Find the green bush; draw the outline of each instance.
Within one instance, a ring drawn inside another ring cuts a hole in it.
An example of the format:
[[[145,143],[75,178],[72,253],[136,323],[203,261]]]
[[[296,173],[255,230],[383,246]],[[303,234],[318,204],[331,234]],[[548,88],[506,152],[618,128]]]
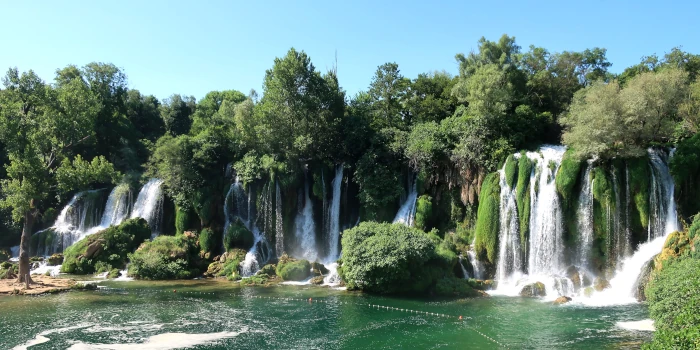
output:
[[[189,227],[189,211],[178,206],[177,205],[175,213],[175,221],[176,235],[180,235],[184,233]]]
[[[597,167],[592,170],[594,181],[592,185],[592,189],[594,200],[593,211],[594,233],[595,237],[594,246],[594,256],[607,256],[607,250],[609,235],[611,231],[608,213],[613,213],[615,210],[615,199],[613,191],[612,182],[605,168]],[[603,261],[598,261],[598,267],[603,268]]]
[[[240,276],[239,271],[240,263],[245,259],[246,251],[239,249],[233,249],[219,256],[217,260],[209,264],[208,268],[204,275],[208,277],[212,277],[225,276],[234,279]]]
[[[468,297],[474,297],[482,295],[474,289],[467,280],[455,277],[445,277],[438,280],[435,289],[435,294],[441,296]]]
[[[479,260],[486,260],[492,264],[496,264],[498,242],[500,207],[500,196],[499,173],[491,173],[487,175],[483,181],[479,199],[480,202],[477,215],[476,230],[476,252]]]
[[[520,241],[523,252],[527,251],[529,236],[530,204],[530,183],[533,167],[533,162],[526,156],[525,152],[522,152],[518,161],[518,178],[516,188],[516,200],[519,217],[519,221]]]
[[[310,277],[311,273],[311,263],[306,260],[298,260],[292,259],[285,255],[280,258],[276,268],[276,274],[286,281],[302,281]]]
[[[510,188],[513,188],[516,184],[518,177],[518,162],[512,154],[506,159],[505,166],[505,176],[506,182]]]
[[[218,244],[220,241],[220,236],[215,233],[211,228],[205,228],[200,231],[199,238],[199,245],[201,251],[205,256],[207,253],[212,254],[217,251]]]
[[[225,248],[228,250],[235,248],[243,249],[247,251],[253,246],[254,242],[254,236],[252,232],[248,230],[240,219],[236,218],[228,227],[224,241]]]
[[[437,283],[438,279],[452,274],[451,270],[445,268],[445,261],[453,259],[445,252],[438,253],[435,240],[440,241],[439,237],[430,238],[435,234],[427,234],[417,229],[398,224],[383,224],[372,222],[364,222],[358,226],[343,232],[342,242],[344,247],[342,263],[342,277],[349,289],[356,289],[376,293],[426,293]]]
[[[432,203],[432,197],[428,195],[421,195],[417,200],[416,204],[415,223],[415,227],[425,231],[429,226],[432,219],[433,212]]]
[[[104,230],[91,235],[81,240],[64,250],[64,259],[60,272],[76,274],[91,274],[97,272],[97,267],[105,268],[109,266],[113,268],[122,268],[126,265],[128,254],[130,253],[151,236],[151,231],[147,222],[141,218],[127,220],[118,226],[112,226]]]
[[[651,317],[654,321],[656,331],[652,342],[644,347],[648,349],[692,349],[700,347],[700,297],[700,259],[685,258],[674,261],[664,267],[653,276],[645,291]]]
[[[576,191],[580,172],[583,161],[577,157],[572,149],[567,149],[564,155],[555,179],[557,191],[563,200],[564,209],[566,210],[574,205],[578,195],[578,191]]]
[[[136,278],[150,280],[183,279],[193,278],[201,272],[199,268],[197,241],[197,237],[185,235],[178,236],[158,236],[152,241],[142,244],[134,253],[129,255],[130,262],[128,274]]]

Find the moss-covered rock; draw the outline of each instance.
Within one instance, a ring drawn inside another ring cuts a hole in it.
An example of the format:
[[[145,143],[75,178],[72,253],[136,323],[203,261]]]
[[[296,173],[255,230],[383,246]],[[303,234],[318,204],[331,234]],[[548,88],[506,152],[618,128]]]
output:
[[[276,265],[274,264],[268,264],[264,266],[255,274],[258,275],[266,275],[270,277],[275,276],[276,276]]]
[[[611,263],[608,248],[610,244],[612,228],[611,226],[612,222],[611,216],[615,211],[616,204],[612,181],[605,167],[599,166],[592,170],[593,178],[592,189],[594,201],[593,208],[593,219],[594,239],[592,252],[593,262],[597,269],[602,271],[607,267],[611,267]]]
[[[529,239],[530,204],[530,180],[532,175],[533,165],[532,161],[526,156],[525,152],[522,152],[518,161],[518,178],[516,188],[516,201],[519,217],[519,225],[520,237],[522,256],[526,256]]]
[[[497,251],[498,243],[500,204],[500,196],[499,173],[490,173],[485,178],[483,182],[480,195],[475,234],[476,234],[476,244],[475,249],[479,260],[486,261],[495,266],[498,253]]]
[[[140,279],[153,280],[186,279],[195,277],[200,274],[202,269],[197,242],[197,236],[183,235],[176,236],[158,236],[152,241],[144,242],[134,253],[129,254],[130,266],[129,264],[128,274],[133,277]]]
[[[460,297],[475,297],[485,295],[484,293],[474,289],[471,285],[467,280],[454,277],[443,277],[437,281],[434,290],[435,294],[439,296]]]
[[[674,155],[670,160],[669,168],[674,180],[679,212],[683,218],[690,218],[690,216],[700,212],[700,176],[700,133],[693,136],[678,143]]]
[[[203,274],[207,277],[218,277],[223,276],[227,277],[238,276],[240,275],[240,263],[245,259],[246,251],[241,249],[232,249],[218,257],[209,265],[207,271]],[[270,266],[268,264],[264,267]]]
[[[568,149],[564,154],[561,164],[555,178],[556,189],[562,199],[563,207],[565,211],[574,206],[578,195],[578,191],[576,191],[580,177],[580,173],[583,160],[577,157],[573,149]]]
[[[326,275],[330,272],[329,271],[323,264],[316,262],[312,262],[311,265],[312,274],[315,276],[321,276]]]
[[[77,242],[64,251],[64,259],[60,272],[76,274],[92,274],[98,272],[105,272],[115,268],[120,269],[125,267],[129,253],[130,253],[151,236],[151,230],[147,222],[141,218],[126,220],[118,226],[112,226],[104,230],[91,235]]]
[[[284,254],[280,259],[276,267],[276,274],[286,281],[301,281],[305,280],[311,276],[311,263],[307,260],[298,260],[291,258]]]
[[[545,285],[541,282],[536,282],[527,285],[522,288],[519,294],[524,297],[539,297],[546,296],[546,290]]]
[[[647,233],[651,210],[650,205],[651,176],[648,156],[636,158],[626,160],[628,179],[628,184],[631,196],[630,200],[633,204],[630,211],[629,224],[636,243],[640,243],[647,239]]]
[[[310,279],[310,283],[316,285],[322,285],[324,282],[324,277],[322,276],[315,276]]]
[[[565,296],[561,296],[556,299],[555,299],[553,303],[557,305],[559,305],[567,303],[571,301],[572,299],[572,298]]]
[[[506,159],[504,168],[505,170],[505,176],[506,182],[511,189],[516,185],[518,177],[518,163],[519,161],[515,159],[514,155],[510,154]]]
[[[190,211],[184,208],[177,206],[175,212],[175,223],[176,235],[180,235],[184,233],[189,228],[190,218]]]
[[[593,284],[593,288],[597,291],[599,292],[604,290],[608,288],[610,288],[611,285],[610,285],[609,281],[604,278],[599,277],[594,280]]]
[[[47,260],[47,264],[50,266],[55,266],[60,265],[63,263],[64,259],[64,255],[59,253],[58,253],[50,256]]]
[[[210,228],[205,228],[200,231],[199,236],[199,244],[202,257],[208,258],[218,250],[221,239],[220,235]]]
[[[240,219],[236,218],[228,227],[224,241],[225,248],[228,250],[236,248],[239,249],[248,250],[253,247],[254,241],[254,236],[252,232],[246,228],[244,224]]]

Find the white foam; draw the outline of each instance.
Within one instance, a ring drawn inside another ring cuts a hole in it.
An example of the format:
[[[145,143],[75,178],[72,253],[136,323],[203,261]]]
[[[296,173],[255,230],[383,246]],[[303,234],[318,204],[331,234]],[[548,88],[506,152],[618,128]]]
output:
[[[51,334],[60,333],[72,330],[89,327],[89,325],[77,325],[75,326],[55,329],[44,331],[36,335],[35,338],[23,344],[14,347],[13,350],[26,350],[30,347],[48,342],[51,340],[46,336]]]
[[[248,330],[244,329],[239,332],[224,332],[199,334],[177,333],[165,333],[152,336],[146,339],[141,343],[105,344],[94,344],[79,342],[72,345],[68,350],[89,350],[98,349],[121,350],[161,350],[180,349],[211,344],[221,340],[235,337]]]
[[[629,330],[649,331],[651,332],[655,331],[655,326],[654,328],[653,320],[649,319],[644,319],[646,320],[633,321],[621,322],[617,322],[616,325],[621,328]]]

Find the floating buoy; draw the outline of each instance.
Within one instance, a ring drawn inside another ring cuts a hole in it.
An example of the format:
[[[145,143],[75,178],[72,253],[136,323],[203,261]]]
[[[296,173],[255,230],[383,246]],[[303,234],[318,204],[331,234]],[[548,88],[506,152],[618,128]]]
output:
[[[464,319],[463,318],[460,314],[459,319],[460,320]]]
[[[312,302],[312,298],[309,298],[308,301],[311,302]]]
[[[173,293],[176,293],[178,291],[174,290],[173,289]]]

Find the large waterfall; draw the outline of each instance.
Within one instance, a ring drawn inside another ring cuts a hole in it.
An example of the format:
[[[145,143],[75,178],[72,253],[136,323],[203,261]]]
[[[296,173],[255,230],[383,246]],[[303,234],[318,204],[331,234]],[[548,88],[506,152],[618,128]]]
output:
[[[412,226],[415,217],[417,194],[417,185],[415,176],[412,176],[409,186],[409,191],[407,196],[405,200],[402,204],[395,217],[392,223],[400,223],[404,224],[408,226]]]
[[[507,178],[505,165],[500,171],[500,204],[499,249],[495,272],[499,287],[493,294],[517,295],[525,285],[536,282],[544,283],[548,299],[562,295],[576,297],[586,303],[594,304],[619,303],[634,301],[635,284],[644,264],[661,251],[665,237],[679,228],[674,197],[674,184],[668,168],[669,159],[673,153],[658,149],[649,149],[649,214],[648,239],[634,250],[632,207],[636,205],[632,198],[630,169],[627,163],[596,169],[596,159],[584,163],[581,170],[579,191],[571,210],[575,213],[575,222],[569,225],[564,222],[564,206],[557,191],[555,180],[566,149],[560,146],[542,146],[538,152],[529,152],[525,154],[535,165],[530,177],[530,216],[528,225],[529,239],[526,252],[521,250],[517,200],[512,180]],[[597,175],[606,177],[609,191],[600,193],[604,198],[594,197],[594,185],[598,180],[593,178],[594,169]],[[583,292],[588,287],[592,287],[595,281],[609,278],[609,288],[599,292]],[[565,227],[575,230],[575,247],[568,251],[565,244]],[[606,230],[607,239],[603,240],[596,239],[597,229]],[[596,249],[602,249],[608,265],[601,265],[600,254]],[[601,201],[599,215],[594,213],[596,199]],[[600,227],[595,225],[595,220],[602,220]],[[583,294],[591,296],[584,299]]]
[[[277,181],[276,186],[275,207],[275,239],[276,245],[275,247],[277,256],[280,257],[284,252],[284,231],[282,209],[282,200],[280,187]]]
[[[341,189],[343,178],[343,174],[344,166],[341,164],[336,167],[336,173],[332,183],[332,197],[328,215],[330,222],[328,236],[328,254],[326,260],[328,262],[335,262],[340,256],[340,211]]]
[[[304,196],[300,196],[299,204],[298,208],[300,209],[295,220],[295,234],[298,244],[298,254],[300,257],[310,261],[316,261],[318,258],[318,253],[316,243],[316,231],[313,213],[313,205],[309,195],[309,186],[308,182],[305,182],[304,191]]]
[[[499,171],[501,191],[500,198],[500,239],[499,254],[496,275],[496,279],[503,280],[514,274],[523,274],[523,262],[519,229],[519,223],[517,211],[516,194],[515,186],[511,187],[506,176],[505,163],[504,167]]]
[[[103,190],[86,191],[75,194],[69,202],[62,210],[51,228],[34,233],[38,241],[36,245],[35,255],[48,255],[59,252],[87,236],[114,225],[118,225],[128,217],[143,217],[150,225],[155,235],[159,234],[162,218],[162,204],[163,198],[161,190],[162,180],[152,179],[143,186],[132,209],[132,196],[129,187],[123,184],[113,188],[105,202]]]

